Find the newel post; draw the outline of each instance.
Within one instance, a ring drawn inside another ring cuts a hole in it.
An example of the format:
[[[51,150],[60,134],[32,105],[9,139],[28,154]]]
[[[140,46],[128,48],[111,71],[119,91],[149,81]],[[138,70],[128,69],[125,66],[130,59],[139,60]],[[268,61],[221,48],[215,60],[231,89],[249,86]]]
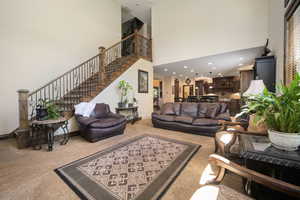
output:
[[[102,47],[102,46],[97,49],[99,49],[100,59],[100,67],[99,65],[100,69],[99,68],[100,81],[102,83],[104,83],[105,71],[105,47]]]
[[[139,30],[135,29],[134,41],[135,45],[134,44],[135,47],[134,52],[135,50],[135,54],[138,58],[140,56],[139,53],[140,49],[139,48],[140,44],[139,46],[138,32],[138,31]]]
[[[24,89],[23,89],[17,91],[18,93],[19,113],[19,127],[15,132],[17,141],[17,145],[20,149],[28,147],[30,142],[29,135],[30,130],[29,129],[28,110],[28,99],[29,91]]]
[[[28,111],[28,100],[29,90],[22,89],[17,91],[18,92],[19,110],[19,128],[22,129],[27,129],[29,128]]]

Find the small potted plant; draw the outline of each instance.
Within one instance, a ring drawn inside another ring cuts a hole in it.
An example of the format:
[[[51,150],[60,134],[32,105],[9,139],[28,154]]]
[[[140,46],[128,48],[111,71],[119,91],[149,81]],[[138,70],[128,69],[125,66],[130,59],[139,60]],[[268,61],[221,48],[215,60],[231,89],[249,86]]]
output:
[[[119,82],[118,87],[120,90],[121,98],[119,103],[118,104],[119,107],[121,108],[126,107],[127,103],[128,103],[127,94],[128,96],[128,91],[132,89],[132,86],[127,82],[123,80]]]
[[[267,125],[269,138],[273,146],[280,149],[284,150],[291,151],[297,150],[300,145],[300,76],[298,73],[296,77],[289,86],[285,86],[281,83],[278,87],[278,94],[275,94],[266,90],[264,91],[263,95],[253,96],[247,100],[246,105],[243,109],[240,115],[245,114],[255,114],[255,123],[264,123]]]
[[[58,105],[55,105],[54,101],[49,100],[45,99],[39,99],[39,102],[37,106],[36,107],[36,118],[37,120],[41,120],[56,119],[60,117],[60,112],[57,106]]]

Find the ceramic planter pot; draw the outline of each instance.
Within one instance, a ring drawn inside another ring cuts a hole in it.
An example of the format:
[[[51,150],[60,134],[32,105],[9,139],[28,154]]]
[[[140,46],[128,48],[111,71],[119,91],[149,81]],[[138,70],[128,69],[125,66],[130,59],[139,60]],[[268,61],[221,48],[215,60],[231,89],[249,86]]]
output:
[[[293,151],[297,150],[300,145],[300,135],[297,134],[285,133],[280,132],[272,130],[268,130],[268,132],[269,138],[273,146],[279,149],[287,151]]]

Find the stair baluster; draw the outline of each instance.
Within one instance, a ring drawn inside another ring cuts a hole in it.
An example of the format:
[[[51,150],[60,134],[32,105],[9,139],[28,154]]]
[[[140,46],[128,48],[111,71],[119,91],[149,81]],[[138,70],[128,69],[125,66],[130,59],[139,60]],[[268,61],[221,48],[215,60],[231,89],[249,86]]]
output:
[[[40,99],[53,101],[61,110],[65,114],[72,113],[75,105],[83,101],[89,101],[111,83],[140,58],[143,58],[152,61],[152,51],[151,40],[135,32],[123,39],[121,41],[106,49],[103,47],[99,47],[99,54],[93,57],[55,79],[44,86],[28,94],[28,90],[19,90],[19,103],[20,129],[29,128],[29,121],[35,119],[36,113],[36,107],[38,104]]]

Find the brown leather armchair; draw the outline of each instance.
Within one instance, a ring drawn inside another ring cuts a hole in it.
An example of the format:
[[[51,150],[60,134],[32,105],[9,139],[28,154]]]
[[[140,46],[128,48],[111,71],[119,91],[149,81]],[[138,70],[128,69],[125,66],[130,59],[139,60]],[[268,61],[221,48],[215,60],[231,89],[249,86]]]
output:
[[[113,136],[121,134],[123,134],[126,127],[127,122],[124,116],[112,113],[110,110],[109,105],[101,103],[102,104],[96,104],[96,105],[93,111],[90,116],[91,117],[84,117],[80,115],[75,116],[80,128],[80,135],[90,142],[96,142],[103,139]]]

